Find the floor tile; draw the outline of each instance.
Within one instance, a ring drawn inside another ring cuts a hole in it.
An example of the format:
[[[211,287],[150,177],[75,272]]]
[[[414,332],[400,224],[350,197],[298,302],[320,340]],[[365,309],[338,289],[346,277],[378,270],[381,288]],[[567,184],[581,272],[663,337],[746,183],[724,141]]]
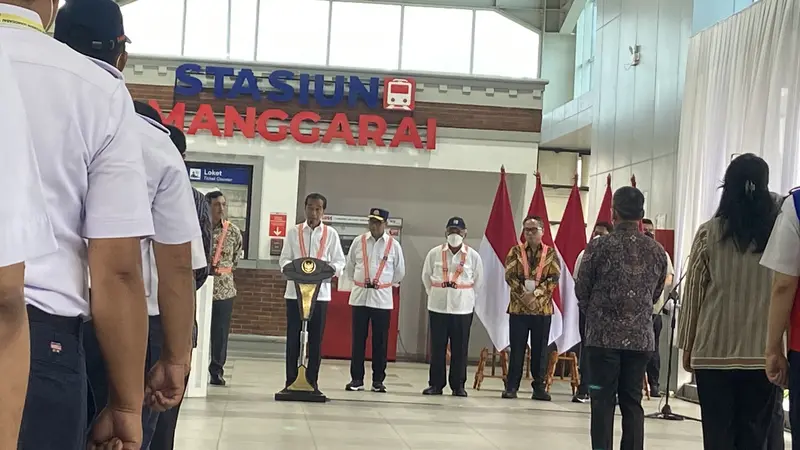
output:
[[[401,363],[389,365],[386,383],[389,393],[345,392],[343,387],[349,380],[349,363],[345,361],[323,361],[319,386],[331,400],[325,404],[309,404],[274,401],[274,393],[283,387],[284,361],[234,358],[226,367],[227,388],[210,388],[206,399],[187,399],[182,407],[176,437],[176,450],[515,450],[529,450],[537,446],[562,450],[584,450],[589,448],[589,404],[572,404],[568,383],[554,383],[552,403],[531,401],[529,390],[522,389],[519,400],[500,399],[501,381],[487,378],[480,391],[469,389],[469,398],[456,398],[449,395],[430,397],[419,394],[427,385],[428,370],[426,365]],[[647,418],[645,429],[647,450],[702,450],[702,431],[698,421],[670,422]],[[699,418],[698,405],[670,400],[674,412]],[[642,402],[646,412],[658,411],[664,399]],[[615,421],[615,435],[618,440],[621,435],[619,414]],[[474,368],[469,368],[470,377],[474,374]]]

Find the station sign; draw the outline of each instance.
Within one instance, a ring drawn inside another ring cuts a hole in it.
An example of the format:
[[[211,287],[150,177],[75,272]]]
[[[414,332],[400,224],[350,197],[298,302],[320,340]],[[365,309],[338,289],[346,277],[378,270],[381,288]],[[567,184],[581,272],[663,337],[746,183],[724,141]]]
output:
[[[384,138],[389,126],[385,118],[377,114],[343,111],[345,106],[350,110],[365,106],[370,110],[403,111],[413,113],[416,109],[416,83],[413,78],[375,77],[364,79],[354,76],[336,75],[333,79],[333,93],[325,93],[326,77],[320,74],[295,73],[288,70],[277,70],[262,78],[257,77],[252,69],[183,64],[177,68],[174,93],[177,101],[168,114],[164,114],[157,100],[151,100],[149,104],[161,112],[165,123],[184,129],[190,135],[205,131],[216,137],[232,137],[236,130],[251,140],[257,136],[268,141],[279,142],[289,138],[303,144],[343,142],[351,146],[365,146],[371,143],[376,146],[393,148],[409,145],[421,150],[435,150],[437,120],[429,117],[425,124],[427,133],[425,143],[421,139],[417,122],[412,114],[401,117],[389,139]],[[201,103],[187,127],[186,121],[186,103],[179,99],[189,97],[199,97],[204,90],[203,78],[213,79],[213,96],[217,104]],[[228,104],[220,106],[219,102],[247,99],[247,104],[256,105],[265,100],[273,104],[294,103],[307,109],[289,114],[285,108],[273,108],[260,111],[254,106],[238,107]],[[329,123],[323,123],[320,114],[311,110],[312,105],[322,109],[336,111]],[[289,122],[271,130],[267,127],[270,121]],[[215,118],[218,114],[224,116],[222,130]],[[351,122],[357,124],[358,134],[356,139],[351,128]],[[235,80],[231,87],[225,87],[225,80],[231,78]]]

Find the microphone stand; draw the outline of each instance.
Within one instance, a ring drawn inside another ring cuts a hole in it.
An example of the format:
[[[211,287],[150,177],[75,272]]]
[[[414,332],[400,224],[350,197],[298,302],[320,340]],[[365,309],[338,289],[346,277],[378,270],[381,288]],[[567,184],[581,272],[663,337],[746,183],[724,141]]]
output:
[[[657,412],[645,415],[646,418],[650,418],[671,421],[682,421],[687,420],[700,421],[697,419],[679,414],[673,412],[669,403],[670,397],[670,388],[674,345],[676,327],[677,323],[677,313],[680,308],[680,296],[678,292],[678,288],[683,278],[682,278],[669,294],[667,299],[673,301],[674,305],[673,311],[671,311],[671,317],[670,330],[671,334],[670,339],[667,380],[667,385],[665,403],[659,412]]]

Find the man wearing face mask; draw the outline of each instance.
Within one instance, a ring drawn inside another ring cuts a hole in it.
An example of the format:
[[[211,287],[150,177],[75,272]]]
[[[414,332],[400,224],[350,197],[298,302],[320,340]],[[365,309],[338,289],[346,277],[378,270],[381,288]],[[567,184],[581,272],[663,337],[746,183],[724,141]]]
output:
[[[663,325],[662,314],[669,314],[673,307],[673,300],[667,300],[669,293],[668,288],[672,283],[674,275],[674,269],[670,256],[665,252],[668,264],[666,280],[665,278],[664,290],[653,308],[653,319],[655,342],[655,349],[649,362],[646,370],[650,393],[651,397],[657,398],[661,396],[659,388],[660,364],[659,340]],[[645,218],[642,222],[645,235],[655,240],[655,228],[652,220]]]
[[[142,436],[141,413],[144,394],[144,365],[147,335],[147,315],[141,264],[140,239],[154,234],[139,134],[124,125],[135,114],[132,101],[121,77],[112,77],[98,65],[45,34],[52,23],[59,0],[0,0],[0,44],[8,54],[29,121],[48,125],[30,136],[39,167],[48,216],[52,221],[59,251],[25,263],[25,293],[30,330],[31,368],[18,446],[20,450],[86,449],[88,385],[85,370],[85,357],[81,347],[84,320],[93,319],[109,375],[110,401],[95,423],[94,444],[125,449],[139,449]],[[92,277],[92,302],[87,299],[87,265]],[[117,33],[108,44],[123,45],[125,33]]]
[[[525,242],[512,248],[505,259],[505,279],[510,288],[510,299],[508,308],[510,336],[510,345],[509,372],[502,398],[516,398],[523,374],[525,357],[530,335],[532,387],[534,400],[547,401],[551,400],[545,384],[550,327],[553,313],[553,292],[558,285],[560,273],[560,262],[555,249],[542,243],[543,229],[543,220],[535,216],[529,216],[523,222]]]
[[[369,222],[369,231],[354,240],[347,257],[344,273],[354,284],[349,300],[352,311],[352,331],[351,382],[344,388],[349,391],[364,391],[364,366],[366,341],[371,322],[372,334],[372,392],[386,393],[385,378],[388,338],[391,314],[393,307],[393,287],[399,285],[405,275],[405,266],[403,252],[399,242],[386,232],[389,213],[386,209],[372,208],[368,216]]]
[[[422,281],[428,296],[428,302],[431,348],[429,380],[429,387],[423,391],[423,395],[441,395],[447,382],[446,369],[447,347],[449,342],[451,355],[449,383],[454,396],[467,397],[465,388],[468,350],[470,330],[472,324],[476,293],[481,290],[483,279],[483,267],[479,253],[463,243],[467,230],[464,220],[459,217],[453,217],[448,221],[446,229],[446,243],[432,248],[425,259],[422,271]]]

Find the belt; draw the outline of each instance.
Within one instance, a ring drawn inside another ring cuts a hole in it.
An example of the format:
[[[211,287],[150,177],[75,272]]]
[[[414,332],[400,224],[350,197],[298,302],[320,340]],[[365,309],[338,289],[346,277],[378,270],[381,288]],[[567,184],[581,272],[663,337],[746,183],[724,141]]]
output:
[[[30,323],[38,323],[47,325],[61,332],[78,336],[80,335],[83,323],[83,319],[80,317],[72,317],[52,315],[41,310],[31,305],[27,305],[27,312]]]

